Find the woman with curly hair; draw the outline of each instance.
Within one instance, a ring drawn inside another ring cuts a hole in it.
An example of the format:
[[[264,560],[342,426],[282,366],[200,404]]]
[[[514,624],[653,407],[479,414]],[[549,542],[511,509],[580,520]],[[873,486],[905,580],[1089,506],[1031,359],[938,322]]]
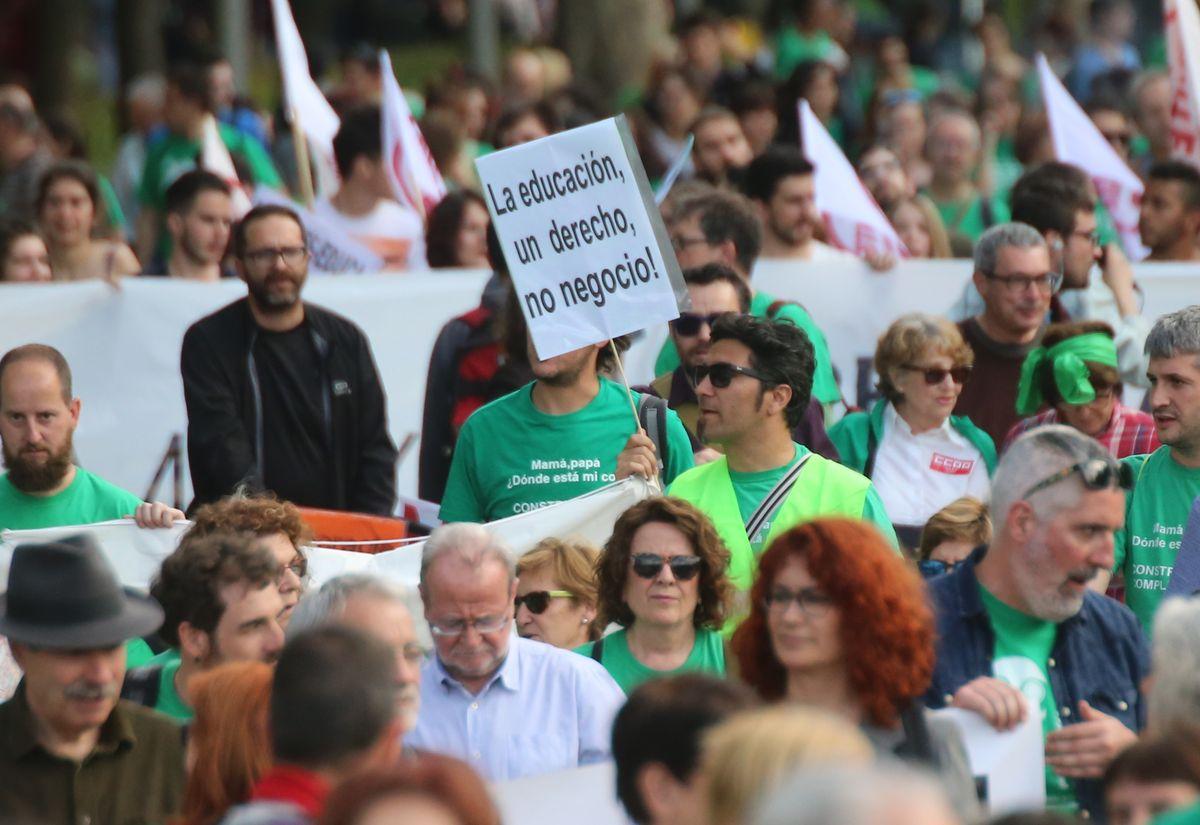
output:
[[[703,671],[720,675],[726,673],[725,652],[719,630],[726,617],[732,587],[725,573],[730,556],[709,519],[691,504],[676,498],[656,497],[639,502],[620,515],[597,563],[599,624],[604,626],[615,621],[623,629],[575,649],[601,663],[627,694],[646,680],[686,671]]]
[[[768,701],[788,701],[819,707],[842,715],[857,723],[878,750],[932,766],[941,773],[961,813],[973,812],[974,784],[956,728],[927,719],[919,701],[930,684],[935,660],[934,621],[921,580],[873,526],[857,520],[825,518],[796,527],[776,539],[761,556],[757,575],[751,590],[751,612],[734,634],[730,645],[741,678]]]
[[[500,825],[501,819],[483,781],[468,765],[454,758],[430,753],[422,753],[417,759],[405,760],[393,767],[368,771],[352,775],[336,787],[329,796],[318,825],[389,825],[396,823],[431,825]]]

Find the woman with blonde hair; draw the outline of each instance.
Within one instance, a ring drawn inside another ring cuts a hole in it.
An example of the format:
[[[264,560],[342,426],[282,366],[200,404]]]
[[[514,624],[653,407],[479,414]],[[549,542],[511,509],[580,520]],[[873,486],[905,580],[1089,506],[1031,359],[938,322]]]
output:
[[[992,524],[987,505],[973,497],[962,497],[952,502],[933,515],[922,530],[918,551],[918,567],[923,577],[928,578],[948,572],[967,557],[975,547],[990,543],[993,532]]]
[[[518,582],[515,604],[515,619],[517,631],[520,636],[571,650],[599,637],[603,626],[596,622],[598,590],[595,575],[595,564],[600,550],[585,540],[565,540],[551,537],[541,541],[519,558],[516,567]]]
[[[941,217],[936,208],[926,196],[917,195],[899,200],[888,211],[887,216],[912,257],[922,259],[947,259],[952,257],[949,237]]]

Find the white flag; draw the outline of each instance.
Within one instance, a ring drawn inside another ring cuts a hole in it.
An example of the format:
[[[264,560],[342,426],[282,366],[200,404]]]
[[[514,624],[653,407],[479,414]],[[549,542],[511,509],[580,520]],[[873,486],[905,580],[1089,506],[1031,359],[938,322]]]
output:
[[[381,112],[384,167],[393,191],[398,201],[411,205],[424,218],[447,194],[446,185],[396,79],[387,50],[380,50],[379,57],[382,82],[382,97]]]
[[[333,141],[341,121],[310,75],[306,52],[287,0],[271,0],[277,49],[283,82],[283,89],[289,118],[298,118],[300,129],[307,138],[317,171],[317,190],[329,195],[336,186],[337,177],[333,151]]]
[[[251,202],[238,176],[231,156],[220,135],[215,117],[209,113],[204,120],[200,157],[200,167],[218,176],[230,187],[233,212],[232,219],[238,221],[251,209]]]
[[[1165,0],[1164,11],[1169,73],[1172,100],[1170,126],[1173,156],[1200,167],[1200,16],[1194,0]]]
[[[1140,201],[1144,188],[1140,179],[1125,163],[1054,74],[1044,55],[1038,54],[1037,63],[1043,97],[1056,157],[1059,161],[1077,166],[1090,176],[1116,227],[1126,254],[1133,260],[1141,260],[1148,253],[1141,243],[1138,227]]]
[[[815,203],[823,218],[829,242],[839,248],[861,256],[871,253],[884,253],[899,257],[908,257],[909,252],[882,211],[859,179],[853,167],[820,121],[812,112],[806,100],[801,99],[798,103],[802,151],[807,159],[814,167]]]

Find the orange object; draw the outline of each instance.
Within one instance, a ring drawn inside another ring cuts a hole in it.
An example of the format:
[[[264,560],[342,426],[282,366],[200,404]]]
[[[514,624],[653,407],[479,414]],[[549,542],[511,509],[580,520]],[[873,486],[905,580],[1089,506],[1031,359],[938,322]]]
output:
[[[312,532],[314,543],[356,541],[383,541],[377,544],[351,545],[336,548],[373,554],[401,547],[400,540],[409,537],[408,523],[404,519],[341,511],[300,507],[300,515]]]

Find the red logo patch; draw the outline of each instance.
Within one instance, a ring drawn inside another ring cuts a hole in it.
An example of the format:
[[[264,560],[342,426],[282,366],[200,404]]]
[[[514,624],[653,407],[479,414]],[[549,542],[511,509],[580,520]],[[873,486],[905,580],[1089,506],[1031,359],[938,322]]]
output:
[[[950,475],[968,475],[971,471],[975,463],[975,460],[955,458],[938,453],[934,453],[929,468],[936,472],[944,473]]]

